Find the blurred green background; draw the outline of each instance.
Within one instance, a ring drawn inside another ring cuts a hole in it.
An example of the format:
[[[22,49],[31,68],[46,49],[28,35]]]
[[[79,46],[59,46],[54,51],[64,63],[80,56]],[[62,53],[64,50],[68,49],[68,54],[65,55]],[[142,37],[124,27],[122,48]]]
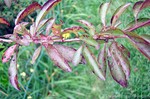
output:
[[[0,61],[0,99],[146,99],[150,98],[150,62],[145,57],[129,44],[127,40],[121,40],[120,43],[124,44],[128,48],[131,53],[130,63],[131,65],[131,75],[129,80],[129,84],[127,88],[123,88],[118,84],[114,81],[109,73],[109,68],[107,71],[107,77],[106,81],[101,81],[94,75],[90,72],[89,68],[85,65],[80,65],[76,67],[72,67],[74,72],[69,73],[65,72],[53,65],[53,64],[48,57],[43,48],[43,50],[36,63],[33,65],[30,63],[32,55],[37,46],[33,45],[29,47],[21,47],[18,58],[18,77],[20,86],[22,90],[18,92],[10,85],[8,77],[8,71],[9,63],[4,64]],[[98,12],[99,5],[104,2],[109,2],[109,0],[63,0],[60,4],[56,6],[54,12],[50,12],[46,17],[50,17],[55,16],[57,17],[57,22],[62,19],[64,23],[63,28],[70,27],[74,25],[79,25],[76,20],[83,19],[87,20],[95,25],[98,31],[101,24]],[[40,2],[38,3],[43,4],[47,0],[14,0],[11,7],[9,8],[4,4],[3,0],[0,0],[0,17],[3,17],[12,23],[10,27],[0,26],[0,35],[8,33],[12,33],[14,25],[14,20],[19,12],[20,11],[30,4],[35,1]],[[110,24],[110,20],[112,15],[117,7],[128,2],[132,2],[132,6],[138,0],[116,0],[112,2],[112,3],[107,16],[107,23]],[[129,7],[127,11],[122,15],[120,19],[123,24],[119,27],[123,29],[128,23],[134,19],[132,11],[132,7]],[[139,15],[139,17],[143,17],[150,18],[150,8],[145,8]],[[149,34],[150,31],[150,27],[145,27],[135,31],[136,33],[141,34],[146,33],[144,34]],[[0,44],[0,59],[2,54],[7,47],[11,45],[7,44]],[[79,45],[75,43],[65,43],[65,45],[71,46],[71,45],[78,49]],[[36,17],[37,13],[30,14],[31,17]],[[27,16],[26,20],[30,19]]]

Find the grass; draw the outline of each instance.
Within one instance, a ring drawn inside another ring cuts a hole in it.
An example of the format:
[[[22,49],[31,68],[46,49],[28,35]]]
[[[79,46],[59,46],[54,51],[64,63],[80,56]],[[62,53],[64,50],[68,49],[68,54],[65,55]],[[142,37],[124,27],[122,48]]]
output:
[[[85,65],[80,65],[76,67],[72,67],[74,72],[68,73],[64,72],[56,67],[52,63],[43,49],[41,54],[37,61],[34,65],[30,65],[31,58],[36,46],[32,45],[32,47],[20,47],[19,60],[18,58],[19,64],[18,72],[19,84],[21,85],[22,91],[18,92],[9,84],[7,71],[10,64],[0,64],[3,69],[4,70],[0,70],[1,78],[2,76],[5,80],[0,79],[0,99],[27,99],[30,95],[34,99],[135,99],[145,99],[150,97],[150,85],[149,81],[150,75],[150,62],[140,53],[128,43],[124,39],[120,42],[125,45],[129,49],[131,53],[130,64],[131,62],[131,75],[129,80],[129,84],[127,88],[123,88],[116,83],[109,74],[109,70],[107,70],[107,78],[105,82],[101,81],[94,75],[90,71]],[[99,17],[98,12],[99,5],[104,1],[100,0],[85,0],[63,0],[56,8],[55,16],[57,16],[58,20],[62,19],[65,24],[63,27],[70,27],[73,25],[77,25],[79,24],[75,21],[79,19],[84,19],[90,21],[97,27],[97,31],[99,29],[100,21]],[[133,3],[137,1],[133,0],[126,0],[124,1],[120,0],[117,1],[113,1],[111,8],[108,13],[107,20],[109,22],[112,15],[116,8],[124,3],[129,2]],[[133,19],[133,15],[131,11],[131,6],[124,14],[120,19],[126,24],[119,27],[122,28]],[[140,17],[150,17],[150,9],[146,9],[140,13]],[[136,30],[137,33],[140,34],[144,33],[148,34],[150,28],[148,27]],[[25,77],[20,75],[23,72],[27,73]],[[47,17],[53,16],[51,12]],[[78,45],[73,43],[77,49]],[[34,72],[31,72],[30,69],[34,69]],[[41,0],[39,2],[43,3],[43,1]],[[72,45],[67,43],[67,45]]]

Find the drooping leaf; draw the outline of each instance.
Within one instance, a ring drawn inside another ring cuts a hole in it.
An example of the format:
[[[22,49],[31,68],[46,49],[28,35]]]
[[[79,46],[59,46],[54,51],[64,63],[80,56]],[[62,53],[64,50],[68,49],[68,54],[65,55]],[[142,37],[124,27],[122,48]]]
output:
[[[46,50],[48,54],[48,55],[52,61],[53,61],[55,65],[64,70],[64,71],[71,72],[72,70],[69,65],[67,61],[68,60],[63,59],[65,58],[60,54],[62,53],[59,53],[57,49],[52,45],[48,45],[47,48],[45,45]]]
[[[98,61],[100,65],[104,75],[104,77],[106,77],[106,73],[107,61],[106,63],[107,58],[106,47],[106,43],[105,43],[103,48],[100,52],[98,56]]]
[[[121,63],[119,59],[119,57],[117,57],[115,49],[111,46],[110,46],[108,51],[109,55],[108,60],[109,58],[108,63],[108,65],[110,69],[110,72],[114,80],[122,86],[125,87],[127,87],[127,82],[125,74],[123,70],[122,69]]]
[[[0,22],[1,24],[5,24],[9,26],[10,26],[9,22],[5,19],[1,17],[0,18]]]
[[[69,34],[73,33],[77,36],[78,36],[78,32],[85,32],[85,31],[82,27],[78,26],[72,26],[74,27],[64,29],[61,34],[61,35],[63,38],[65,34],[69,33]]]
[[[79,49],[75,52],[72,60],[72,64],[75,66],[76,66],[80,63],[82,59],[82,55],[83,45],[80,47],[79,48]]]
[[[39,23],[42,19],[43,18],[44,18],[47,13],[56,5],[60,2],[62,1],[60,0],[48,0],[42,7],[42,8],[36,19],[36,23],[35,21],[36,27],[37,27]]]
[[[53,19],[49,22],[48,23],[46,27],[46,35],[48,35],[56,19],[55,18]]]
[[[99,9],[100,17],[101,17],[101,21],[103,24],[103,26],[106,26],[106,16],[110,3],[105,3],[101,4],[101,5]]]
[[[32,57],[32,60],[31,62],[33,65],[40,54],[42,47],[43,46],[39,46],[35,51]]]
[[[136,23],[135,21],[134,21],[128,24],[126,29],[125,30],[129,31],[133,31],[144,26],[150,26],[150,19],[146,18],[140,18],[142,19],[137,19]]]
[[[125,55],[125,52],[121,50],[120,44],[118,44],[117,42],[113,42],[111,46],[112,47],[112,50],[116,50],[114,51],[115,54],[114,54],[118,59],[115,60],[119,60],[117,61],[119,65],[120,64],[122,66],[122,69],[124,73],[125,73],[126,79],[129,79],[129,76],[130,76],[130,63],[129,63],[128,56],[127,55]],[[120,63],[119,63],[120,62]]]
[[[11,57],[14,53],[15,49],[16,49],[17,45],[12,45],[14,46],[10,46],[4,53],[2,57],[2,62],[5,63],[9,61]]]
[[[100,45],[98,42],[91,37],[83,37],[83,36],[79,38],[87,44],[93,46],[97,49],[99,49]]]
[[[144,55],[150,60],[150,43],[145,40],[141,37],[135,33],[131,32],[130,32],[126,34],[129,39],[132,45],[133,43],[134,47],[135,47]]]
[[[145,40],[150,43],[150,35],[146,34],[142,34],[141,37]]]
[[[57,50],[65,59],[66,60],[69,62],[72,62],[73,57],[76,51],[75,49],[67,46],[56,44],[53,45]]]
[[[5,3],[8,8],[10,8],[12,3],[12,0],[4,0]]]
[[[95,34],[96,30],[93,24],[85,20],[78,20],[78,22],[79,22],[86,26],[89,30],[89,32],[88,33],[93,36]]]
[[[15,89],[20,90],[18,83],[17,70],[17,53],[15,52],[12,59],[11,58],[10,66],[8,70],[9,75],[9,79],[11,84]]]
[[[130,58],[130,53],[128,49],[126,48],[124,48],[126,47],[121,44],[119,45],[118,43],[118,47],[119,49],[124,55],[125,56],[128,58]]]
[[[111,26],[115,26],[115,25],[117,21],[121,15],[131,4],[132,3],[128,3],[126,4],[121,6],[116,10],[111,19]]]
[[[137,19],[139,12],[145,8],[149,7],[150,5],[150,0],[147,0],[143,1],[139,1],[135,3],[133,7],[133,11],[135,19]]]
[[[90,51],[87,46],[84,46],[83,51],[83,55],[86,60],[88,67],[89,65],[91,69],[95,74],[96,75],[100,78],[100,79],[105,80],[105,78],[103,72],[100,67],[101,67],[100,64],[99,64],[94,56]]]
[[[36,2],[33,3],[23,10],[18,14],[16,19],[15,20],[15,25],[16,25],[24,18],[28,15],[35,11],[36,10],[41,8],[41,5]]]

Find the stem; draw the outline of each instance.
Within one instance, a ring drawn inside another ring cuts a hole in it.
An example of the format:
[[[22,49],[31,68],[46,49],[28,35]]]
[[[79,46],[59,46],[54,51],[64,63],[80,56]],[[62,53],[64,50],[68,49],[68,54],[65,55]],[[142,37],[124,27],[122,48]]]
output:
[[[5,94],[3,95],[8,96],[8,94],[7,94],[1,90],[0,89],[0,93]]]

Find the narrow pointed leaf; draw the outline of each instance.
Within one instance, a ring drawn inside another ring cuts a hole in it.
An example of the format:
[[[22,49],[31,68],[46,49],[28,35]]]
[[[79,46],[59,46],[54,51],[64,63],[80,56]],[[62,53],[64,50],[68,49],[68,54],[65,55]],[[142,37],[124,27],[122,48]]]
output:
[[[106,47],[106,43],[105,43],[103,48],[100,52],[98,56],[98,61],[100,65],[102,70],[103,70],[104,77],[106,77],[106,73],[107,61],[106,63],[107,58]]]
[[[62,1],[60,0],[48,0],[42,7],[42,8],[36,19],[36,23],[35,21],[36,25],[36,27],[37,27],[39,23],[42,19],[43,18],[44,18],[47,13],[56,5],[60,2]]]
[[[72,62],[73,57],[76,51],[75,49],[67,46],[55,44],[53,45],[57,50],[65,59],[66,60],[69,62]]]
[[[75,67],[76,66],[80,63],[82,59],[82,56],[83,44],[74,54],[72,61],[72,63]]]
[[[145,8],[150,7],[150,0],[145,0],[140,8],[140,10],[143,10]]]
[[[129,31],[133,31],[144,26],[150,26],[150,19],[144,18],[140,18],[142,19],[137,19],[136,23],[135,21],[132,22],[128,24],[130,25],[127,25],[127,29],[125,30]]]
[[[10,26],[9,22],[5,19],[1,17],[0,18],[0,22],[1,24],[5,24],[9,26]]]
[[[100,78],[100,79],[105,80],[105,78],[103,74],[103,72],[100,67],[101,67],[100,64],[99,64],[94,56],[94,54],[93,56],[89,49],[85,46],[84,45],[83,52],[84,58],[85,58],[88,65],[88,67],[89,65],[91,69],[95,74],[96,75]]]
[[[23,10],[18,14],[16,19],[15,20],[15,25],[16,25],[24,18],[28,15],[35,11],[36,10],[41,8],[41,5],[36,2],[33,3]]]
[[[148,42],[138,35],[132,32],[130,32],[126,34],[128,37],[132,45],[133,43],[134,46],[135,47],[144,55],[150,60],[150,43]]]
[[[121,15],[131,4],[129,3],[126,4],[121,6],[116,10],[111,19],[111,25],[114,26],[115,26],[115,25],[117,21]]]
[[[125,74],[122,69],[122,67],[118,57],[116,55],[115,49],[113,49],[110,45],[109,51],[108,49],[109,56],[108,65],[110,69],[110,72],[114,80],[122,86],[125,87],[127,87],[127,82]]]
[[[5,3],[8,8],[10,8],[12,3],[12,0],[4,0]]]
[[[32,60],[31,62],[33,65],[40,54],[42,47],[43,46],[39,46],[35,51],[32,57]]]
[[[124,55],[125,56],[128,58],[130,58],[130,53],[128,49],[126,48],[124,48],[126,47],[121,44],[119,45],[118,43],[118,47],[119,49]]]
[[[78,22],[79,22],[86,26],[89,30],[89,34],[93,36],[95,34],[96,30],[93,24],[85,20],[78,20]]]
[[[18,83],[17,70],[17,55],[15,52],[12,59],[11,58],[10,66],[8,70],[9,75],[9,79],[11,84],[15,89],[20,90]]]
[[[138,15],[138,14],[140,11],[140,9],[144,1],[139,1],[135,3],[133,7],[133,13],[135,18],[137,19]]]
[[[55,18],[50,21],[48,23],[46,27],[46,35],[48,35],[49,34],[52,27],[55,22],[56,19]]]
[[[91,37],[80,37],[81,40],[85,42],[85,43],[95,47],[97,49],[99,49],[100,45],[98,42]]]
[[[61,34],[62,38],[63,36],[64,35],[68,33],[70,34],[73,33],[77,36],[78,36],[78,32],[85,32],[85,31],[82,27],[78,26],[72,26],[74,27],[64,29]]]
[[[145,40],[150,43],[150,35],[146,34],[142,34],[141,37]]]
[[[58,51],[53,45],[48,45],[48,47],[46,47],[46,52],[47,50],[48,55],[50,58],[54,63],[54,64],[63,70],[69,72],[73,71],[72,70],[69,65],[68,63]]]
[[[106,26],[106,16],[110,3],[105,3],[101,4],[101,5],[99,9],[100,17],[101,17],[101,21],[103,24],[103,26]]]
[[[14,53],[15,49],[16,49],[17,45],[12,45],[14,46],[10,46],[4,53],[2,57],[2,62],[5,63],[9,61],[11,57]]]

